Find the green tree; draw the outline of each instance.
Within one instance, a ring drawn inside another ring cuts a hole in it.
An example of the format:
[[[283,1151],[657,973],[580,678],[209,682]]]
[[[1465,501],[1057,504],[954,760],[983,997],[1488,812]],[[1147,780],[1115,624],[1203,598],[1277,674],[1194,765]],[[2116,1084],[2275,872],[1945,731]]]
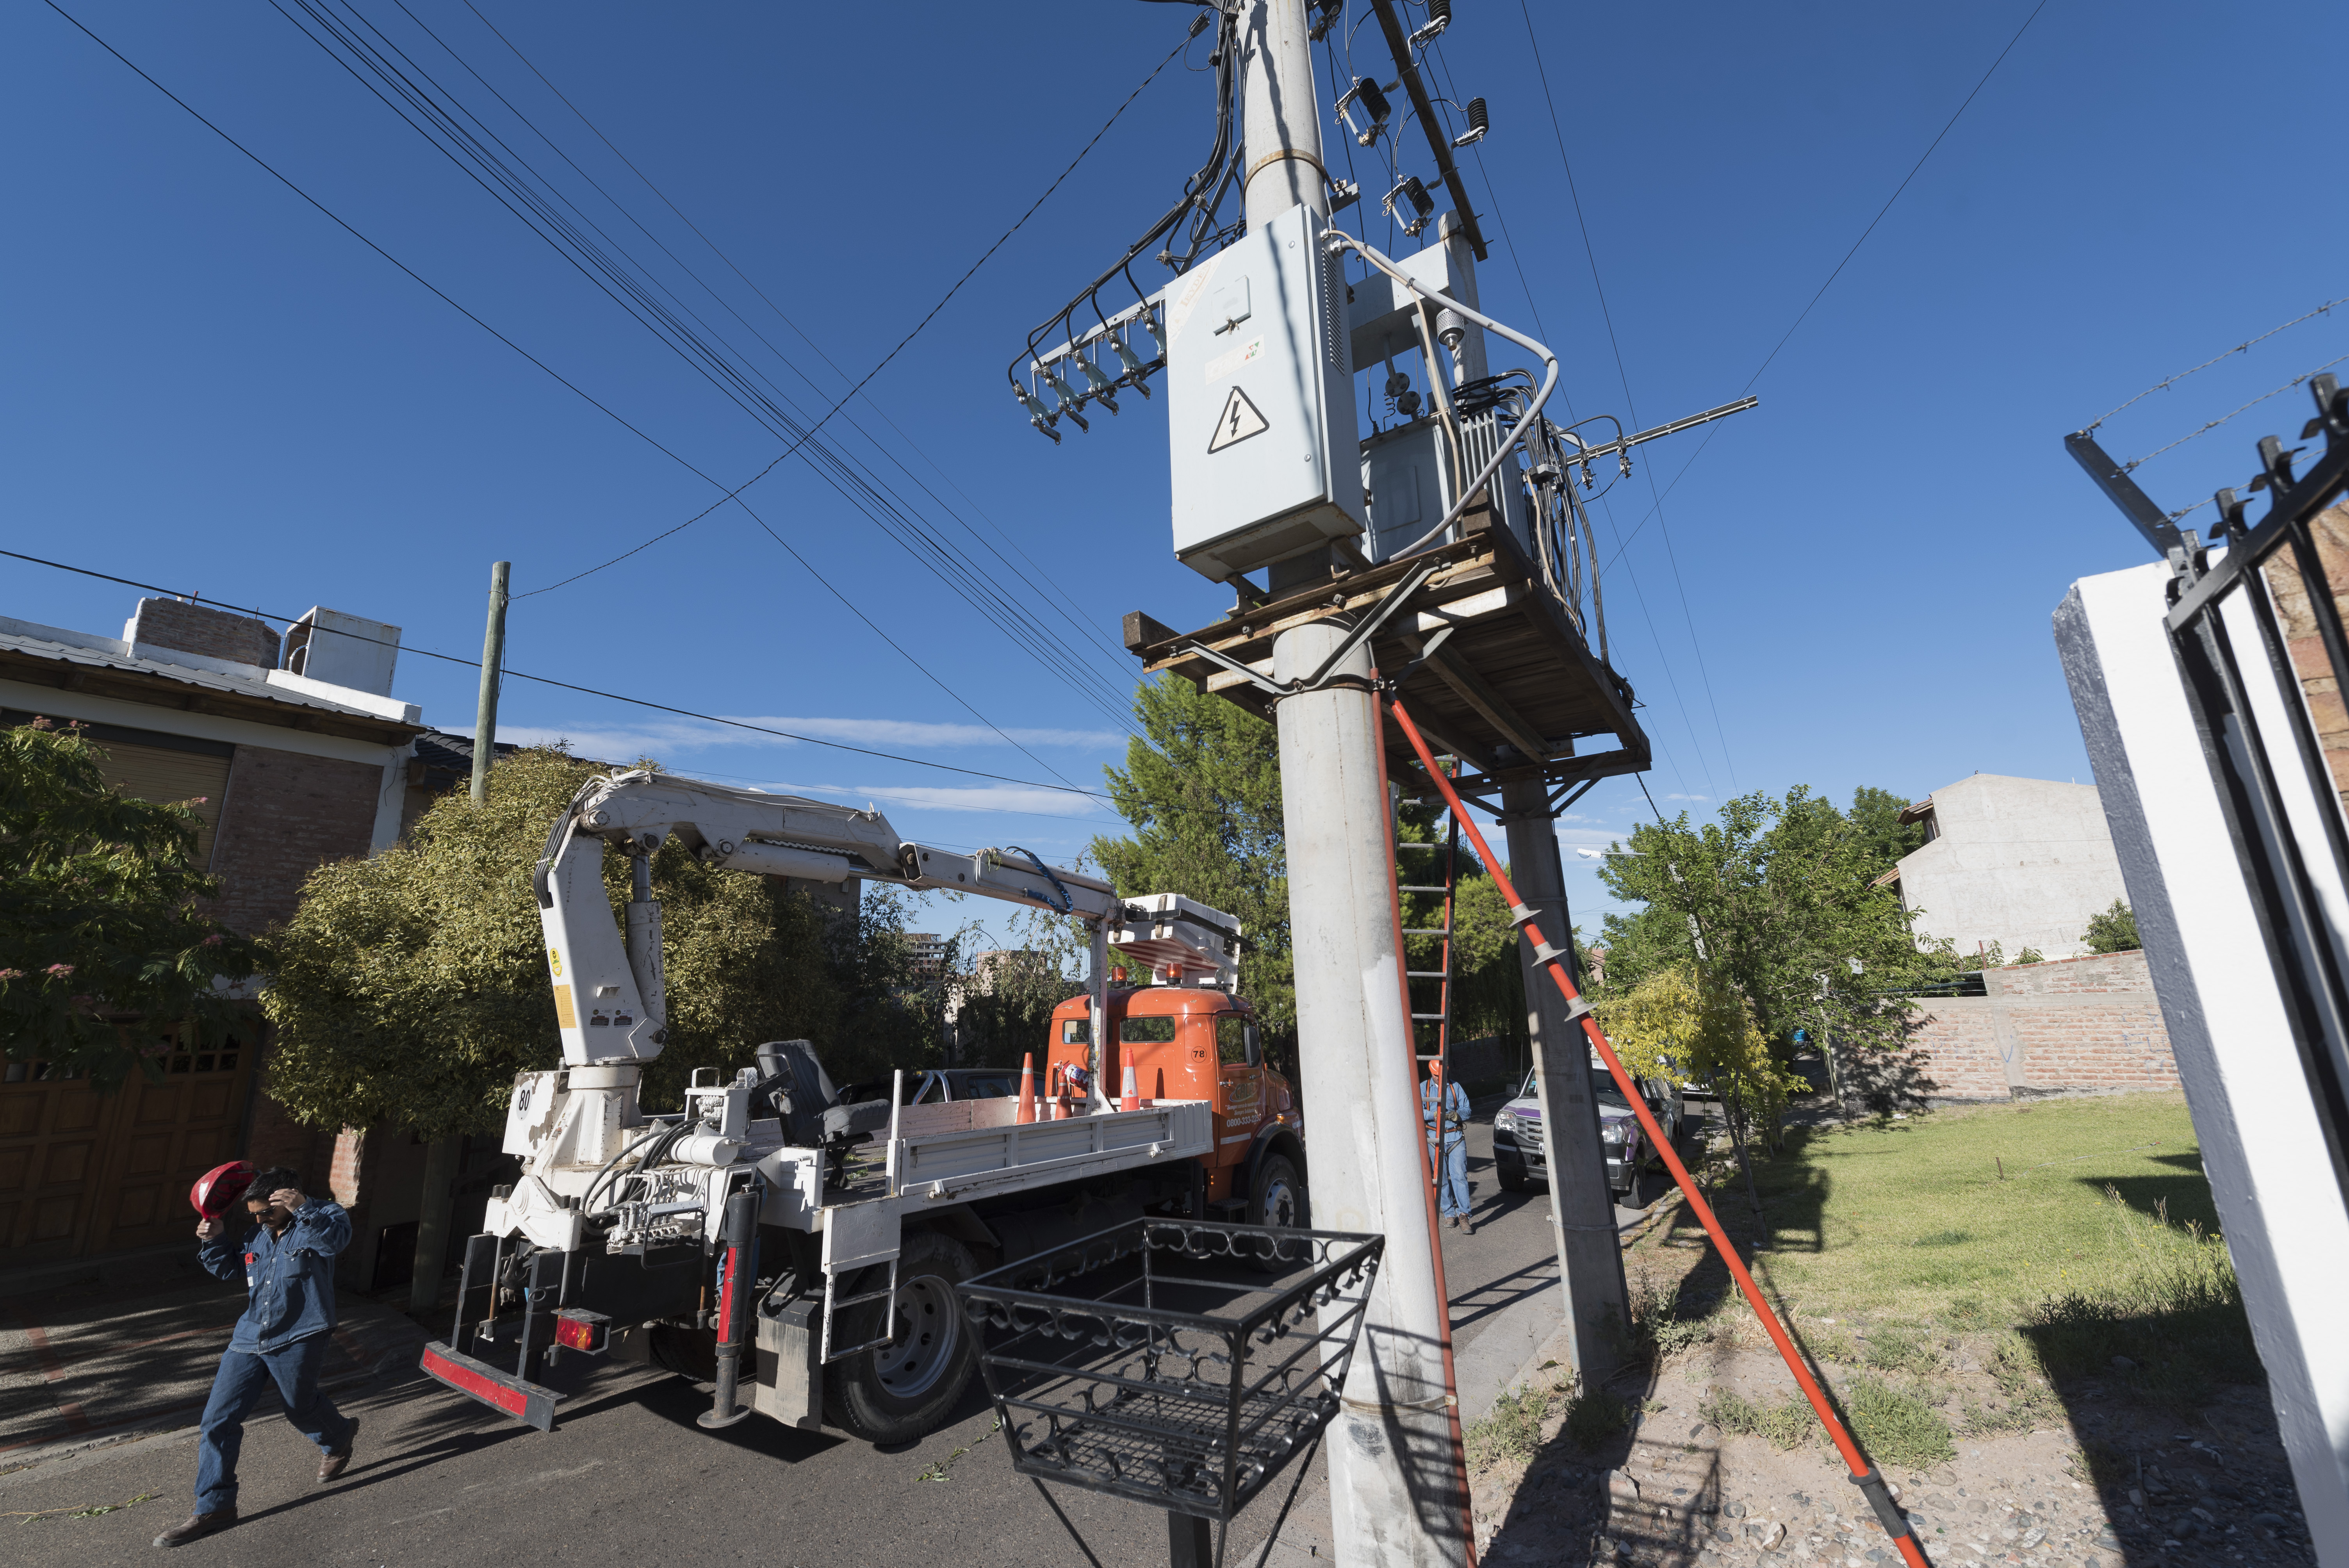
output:
[[[1851,807],[1846,814],[1871,854],[1878,859],[1881,870],[1889,870],[1899,860],[1927,842],[1927,831],[1923,822],[1901,822],[1900,816],[1911,802],[1889,791],[1863,785],[1855,790]]]
[[[1122,897],[1174,892],[1221,910],[1239,920],[1247,942],[1240,961],[1239,989],[1257,1008],[1260,1030],[1279,1057],[1292,1060],[1296,1017],[1279,769],[1274,727],[1226,700],[1170,676],[1139,685],[1133,707],[1143,734],[1129,742],[1126,767],[1103,769],[1114,804],[1132,830],[1130,838],[1096,837],[1090,851]]]
[[[192,862],[200,820],[190,804],[150,803],[109,789],[100,770],[106,754],[78,730],[37,720],[0,732],[0,1026],[7,1058],[85,1073],[102,1089],[119,1086],[136,1065],[153,1077],[158,1055],[174,1039],[216,1043],[251,1020],[250,1009],[219,984],[249,980],[267,960],[264,947],[222,926],[201,907],[221,889]]]
[[[1521,1048],[1527,1039],[1525,997],[1517,937],[1496,884],[1464,837],[1458,845],[1452,917],[1453,946],[1452,1041],[1498,1037]],[[1406,799],[1400,808],[1394,831],[1399,843],[1446,844],[1449,826],[1433,803]],[[1444,880],[1445,849],[1398,851],[1397,878],[1404,885],[1441,885]],[[1402,893],[1399,904],[1404,928],[1441,929],[1444,917],[1442,894]],[[1442,960],[1442,938],[1423,936],[1404,938],[1408,969],[1435,971]],[[1413,982],[1413,1011],[1433,1011],[1437,999],[1437,981]],[[1418,1025],[1420,1050],[1432,1053],[1435,1045],[1433,1024]]]
[[[2137,950],[2142,944],[2132,907],[2117,898],[2110,908],[2091,917],[2081,938],[2094,954],[2108,954]]]
[[[1747,1000],[1719,971],[1676,965],[1651,974],[1629,991],[1614,991],[1594,1006],[1601,1026],[1627,1068],[1636,1076],[1706,1084],[1728,1109],[1730,1129],[1756,1212],[1760,1208],[1746,1152],[1747,1128],[1754,1128],[1775,1141],[1789,1092],[1805,1085],[1778,1064]]]
[[[1825,1025],[1847,1047],[1896,1045],[1904,1033],[1907,1004],[1883,994],[1922,983],[1948,967],[1948,961],[1920,953],[1895,888],[1880,882],[1891,847],[1879,831],[1884,791],[1864,791],[1856,804],[1878,819],[1876,829],[1839,812],[1831,802],[1798,786],[1781,799],[1758,791],[1724,804],[1716,822],[1695,826],[1684,812],[1672,822],[1635,829],[1628,849],[1604,861],[1599,875],[1619,898],[1643,907],[1606,920],[1609,987],[1632,988],[1663,969],[1697,962],[1719,971],[1753,1006],[1764,1037],[1784,1042],[1795,1028]]]
[[[277,965],[264,1004],[278,1032],[269,1091],[302,1119],[315,1124],[405,1127],[430,1140],[497,1126],[516,1073],[556,1066],[560,1049],[533,873],[551,826],[595,768],[555,750],[539,748],[498,762],[481,806],[456,794],[434,803],[404,842],[374,857],[324,865],[308,878],[295,918],[277,938]],[[654,894],[662,902],[668,1034],[662,1055],[647,1072],[644,1099],[652,1107],[673,1105],[692,1068],[747,1066],[758,1042],[792,1037],[814,1039],[838,1083],[935,1059],[935,1036],[917,1009],[901,1005],[908,976],[898,906],[877,899],[854,921],[826,915],[773,879],[709,869],[670,840],[653,857]],[[606,855],[604,874],[616,915],[628,895],[626,860]]]

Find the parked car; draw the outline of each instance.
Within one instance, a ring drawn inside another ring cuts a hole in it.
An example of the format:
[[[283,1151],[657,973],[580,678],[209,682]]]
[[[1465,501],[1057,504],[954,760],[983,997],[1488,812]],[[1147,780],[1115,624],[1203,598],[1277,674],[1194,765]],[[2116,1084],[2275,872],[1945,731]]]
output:
[[[1498,1181],[1505,1191],[1526,1191],[1535,1181],[1547,1182],[1548,1175],[1543,1122],[1536,1074],[1529,1071],[1518,1095],[1496,1112],[1493,1122],[1494,1153]],[[1653,1150],[1611,1074],[1597,1062],[1594,1053],[1588,1070],[1599,1113],[1609,1189],[1618,1196],[1630,1193],[1640,1170],[1653,1159]],[[1681,1087],[1660,1080],[1644,1080],[1640,1086],[1649,1107],[1668,1137],[1678,1139],[1685,1111]]]

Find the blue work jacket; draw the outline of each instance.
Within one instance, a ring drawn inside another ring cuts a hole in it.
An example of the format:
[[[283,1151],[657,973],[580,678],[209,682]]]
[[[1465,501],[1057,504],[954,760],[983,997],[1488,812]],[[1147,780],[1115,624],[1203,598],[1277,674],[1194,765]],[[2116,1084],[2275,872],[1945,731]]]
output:
[[[1426,1134],[1432,1140],[1438,1135],[1438,1093],[1440,1086],[1444,1139],[1448,1144],[1464,1138],[1464,1124],[1471,1112],[1470,1100],[1464,1088],[1456,1082],[1444,1082],[1431,1078],[1420,1081],[1423,1121]]]
[[[242,1268],[249,1294],[247,1308],[235,1325],[229,1349],[247,1354],[265,1355],[334,1328],[337,1323],[332,1261],[351,1241],[351,1223],[347,1211],[334,1202],[313,1199],[296,1212],[283,1235],[273,1235],[266,1226],[256,1225],[240,1245],[225,1237],[200,1244],[200,1262],[221,1280],[234,1279]]]

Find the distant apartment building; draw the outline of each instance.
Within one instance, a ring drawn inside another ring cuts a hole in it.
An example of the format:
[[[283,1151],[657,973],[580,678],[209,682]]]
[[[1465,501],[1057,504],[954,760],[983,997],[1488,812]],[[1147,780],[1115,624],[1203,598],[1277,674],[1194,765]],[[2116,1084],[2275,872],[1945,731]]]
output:
[[[1996,943],[2010,962],[2028,948],[2052,959],[2086,954],[2083,934],[2090,918],[2127,896],[2095,786],[1978,773],[1940,789],[1908,808],[1901,820],[1923,824],[1929,839],[1882,880],[1896,882],[1904,906],[1917,913],[1913,930],[1921,942],[1946,940],[1961,954],[1974,954]]]
[[[919,983],[926,985],[943,981],[946,977],[948,940],[940,934],[925,933],[906,933],[904,937],[908,952],[909,964],[914,976]]]

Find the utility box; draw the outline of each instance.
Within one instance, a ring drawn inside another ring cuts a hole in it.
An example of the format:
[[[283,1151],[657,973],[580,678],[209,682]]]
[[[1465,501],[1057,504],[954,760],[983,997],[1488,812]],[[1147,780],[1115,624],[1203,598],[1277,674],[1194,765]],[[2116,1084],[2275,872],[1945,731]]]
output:
[[[1174,548],[1179,562],[1217,581],[1361,534],[1364,515],[1353,384],[1340,266],[1321,246],[1326,222],[1302,205],[1273,220],[1196,267],[1170,290],[1166,312]]]

